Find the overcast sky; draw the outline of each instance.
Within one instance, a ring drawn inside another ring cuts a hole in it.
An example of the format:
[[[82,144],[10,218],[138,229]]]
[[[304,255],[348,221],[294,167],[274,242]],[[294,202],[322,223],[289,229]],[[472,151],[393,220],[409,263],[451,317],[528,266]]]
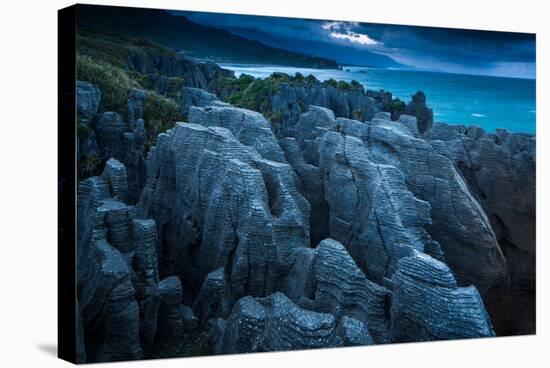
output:
[[[349,22],[314,20],[190,12],[176,12],[195,22],[224,29],[242,36],[260,41],[269,45],[335,59],[341,64],[360,64],[369,65],[373,53],[385,55],[403,65],[424,70],[531,78],[535,78],[535,35],[518,33],[480,31]],[[382,66],[392,66],[390,61]]]

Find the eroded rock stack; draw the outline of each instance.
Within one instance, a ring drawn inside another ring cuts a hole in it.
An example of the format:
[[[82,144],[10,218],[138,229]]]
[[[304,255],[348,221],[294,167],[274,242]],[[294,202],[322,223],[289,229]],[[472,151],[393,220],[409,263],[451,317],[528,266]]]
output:
[[[497,330],[503,333],[524,333],[534,330],[535,325],[536,249],[536,197],[536,142],[534,136],[526,134],[513,134],[499,128],[495,133],[488,133],[477,127],[453,126],[437,122],[425,135],[435,149],[452,160],[464,178],[470,191],[480,204],[489,219],[497,240],[506,258],[510,279],[505,288],[495,289],[493,293],[498,305],[492,312]]]
[[[490,320],[483,306],[483,302],[475,287],[458,287],[456,281],[448,267],[444,264],[422,253],[416,252],[412,256],[403,258],[399,262],[398,269],[392,277],[391,286],[393,290],[391,310],[391,341],[398,342],[425,341],[464,338],[494,336]]]
[[[519,170],[525,177],[534,175],[534,140],[500,131],[493,136],[477,129],[425,125],[416,117],[402,115],[394,122],[389,113],[374,112],[365,122],[335,116],[334,110],[311,105],[277,136],[262,114],[225,104],[203,91],[188,89],[189,94],[181,104],[190,120],[160,134],[144,162],[141,138],[144,134],[137,93],[129,105],[135,116],[129,124],[112,112],[97,116],[97,142],[110,153],[102,173],[80,181],[78,193],[78,303],[82,326],[80,358],[89,362],[132,359],[143,357],[253,352],[412,341],[494,336],[495,303],[534,281],[529,269],[535,253],[530,225],[534,231],[534,183],[520,189],[520,177],[509,170]],[[512,174],[512,189],[506,190],[506,203],[498,203],[497,181]],[[527,199],[514,207],[516,193],[521,193]],[[513,222],[526,224],[527,228],[515,230]]]
[[[278,92],[273,96],[271,104],[273,113],[281,114],[281,123],[280,136],[286,136],[291,135],[300,130],[294,127],[303,112],[307,112],[310,106],[321,106],[333,111],[336,116],[340,117],[357,119],[363,121],[368,121],[378,112],[382,111],[382,106],[371,97],[360,90],[352,90],[348,91],[329,86],[319,85],[304,85],[294,86],[287,83],[281,83]]]

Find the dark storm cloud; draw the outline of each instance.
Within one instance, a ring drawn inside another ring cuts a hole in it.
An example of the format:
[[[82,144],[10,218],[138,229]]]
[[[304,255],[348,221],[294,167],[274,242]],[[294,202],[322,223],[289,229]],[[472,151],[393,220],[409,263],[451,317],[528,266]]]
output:
[[[497,61],[506,62],[535,62],[535,37],[531,34],[469,30],[423,27],[382,25],[376,24],[363,24],[356,25],[356,32],[364,33],[383,44],[385,48],[404,50],[420,54],[427,54],[451,61],[462,61],[472,63],[493,62]]]
[[[535,73],[535,36],[530,34],[409,26],[287,18],[189,12],[176,12],[198,23],[226,29],[245,37],[252,38],[277,47],[282,47],[286,44],[296,46],[302,40],[304,52],[313,52],[321,57],[325,48],[327,57],[334,58],[335,49],[342,47],[342,55],[345,55],[345,49],[353,48],[355,54],[363,50],[386,55],[403,64],[418,68],[456,72],[533,77]],[[344,64],[346,59],[336,60]]]

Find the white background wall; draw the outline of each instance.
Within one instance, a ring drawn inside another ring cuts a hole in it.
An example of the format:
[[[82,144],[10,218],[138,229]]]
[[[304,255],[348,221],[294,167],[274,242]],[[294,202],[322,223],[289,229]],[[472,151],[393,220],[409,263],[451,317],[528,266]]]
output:
[[[36,1],[2,1],[0,16],[0,248],[0,367],[60,367],[70,365],[56,358],[56,278],[57,256],[56,229],[57,205],[57,137],[57,66],[57,9],[73,4],[60,0]],[[476,367],[483,366],[523,368],[548,364],[550,344],[548,284],[548,214],[549,161],[550,130],[548,126],[549,76],[550,72],[548,11],[540,0],[504,1],[459,0],[449,1],[396,0],[360,1],[342,0],[333,1],[265,0],[157,0],[119,1],[97,1],[93,3],[151,7],[358,21],[533,32],[537,32],[537,96],[538,215],[537,283],[538,295],[537,336],[487,339],[455,342],[421,343],[299,352],[273,353],[109,364],[108,367],[284,367],[368,367],[400,365],[410,367]]]

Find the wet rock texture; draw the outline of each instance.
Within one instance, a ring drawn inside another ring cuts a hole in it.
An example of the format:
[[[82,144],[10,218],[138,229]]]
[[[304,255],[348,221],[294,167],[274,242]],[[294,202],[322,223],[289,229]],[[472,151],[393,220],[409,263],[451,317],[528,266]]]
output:
[[[145,160],[141,140],[144,135],[137,92],[128,103],[134,117],[126,122],[112,112],[100,115],[95,130],[98,145],[109,150],[103,171],[80,182],[78,189],[78,270],[79,360],[89,362],[136,359],[146,357],[239,353],[479,337],[534,332],[534,297],[535,221],[535,138],[501,131],[491,134],[478,129],[427,123],[416,116],[402,115],[394,122],[389,114],[376,111],[362,121],[349,119],[327,96],[310,97],[307,112],[295,112],[285,129],[275,132],[261,114],[227,105],[203,90],[188,89],[181,103],[189,120],[161,134]],[[92,86],[81,86],[87,100],[81,104],[93,114],[96,92]],[[414,107],[416,112],[426,107],[419,96]],[[322,98],[330,100],[321,107],[312,104]],[[135,59],[135,68],[148,68]]]

